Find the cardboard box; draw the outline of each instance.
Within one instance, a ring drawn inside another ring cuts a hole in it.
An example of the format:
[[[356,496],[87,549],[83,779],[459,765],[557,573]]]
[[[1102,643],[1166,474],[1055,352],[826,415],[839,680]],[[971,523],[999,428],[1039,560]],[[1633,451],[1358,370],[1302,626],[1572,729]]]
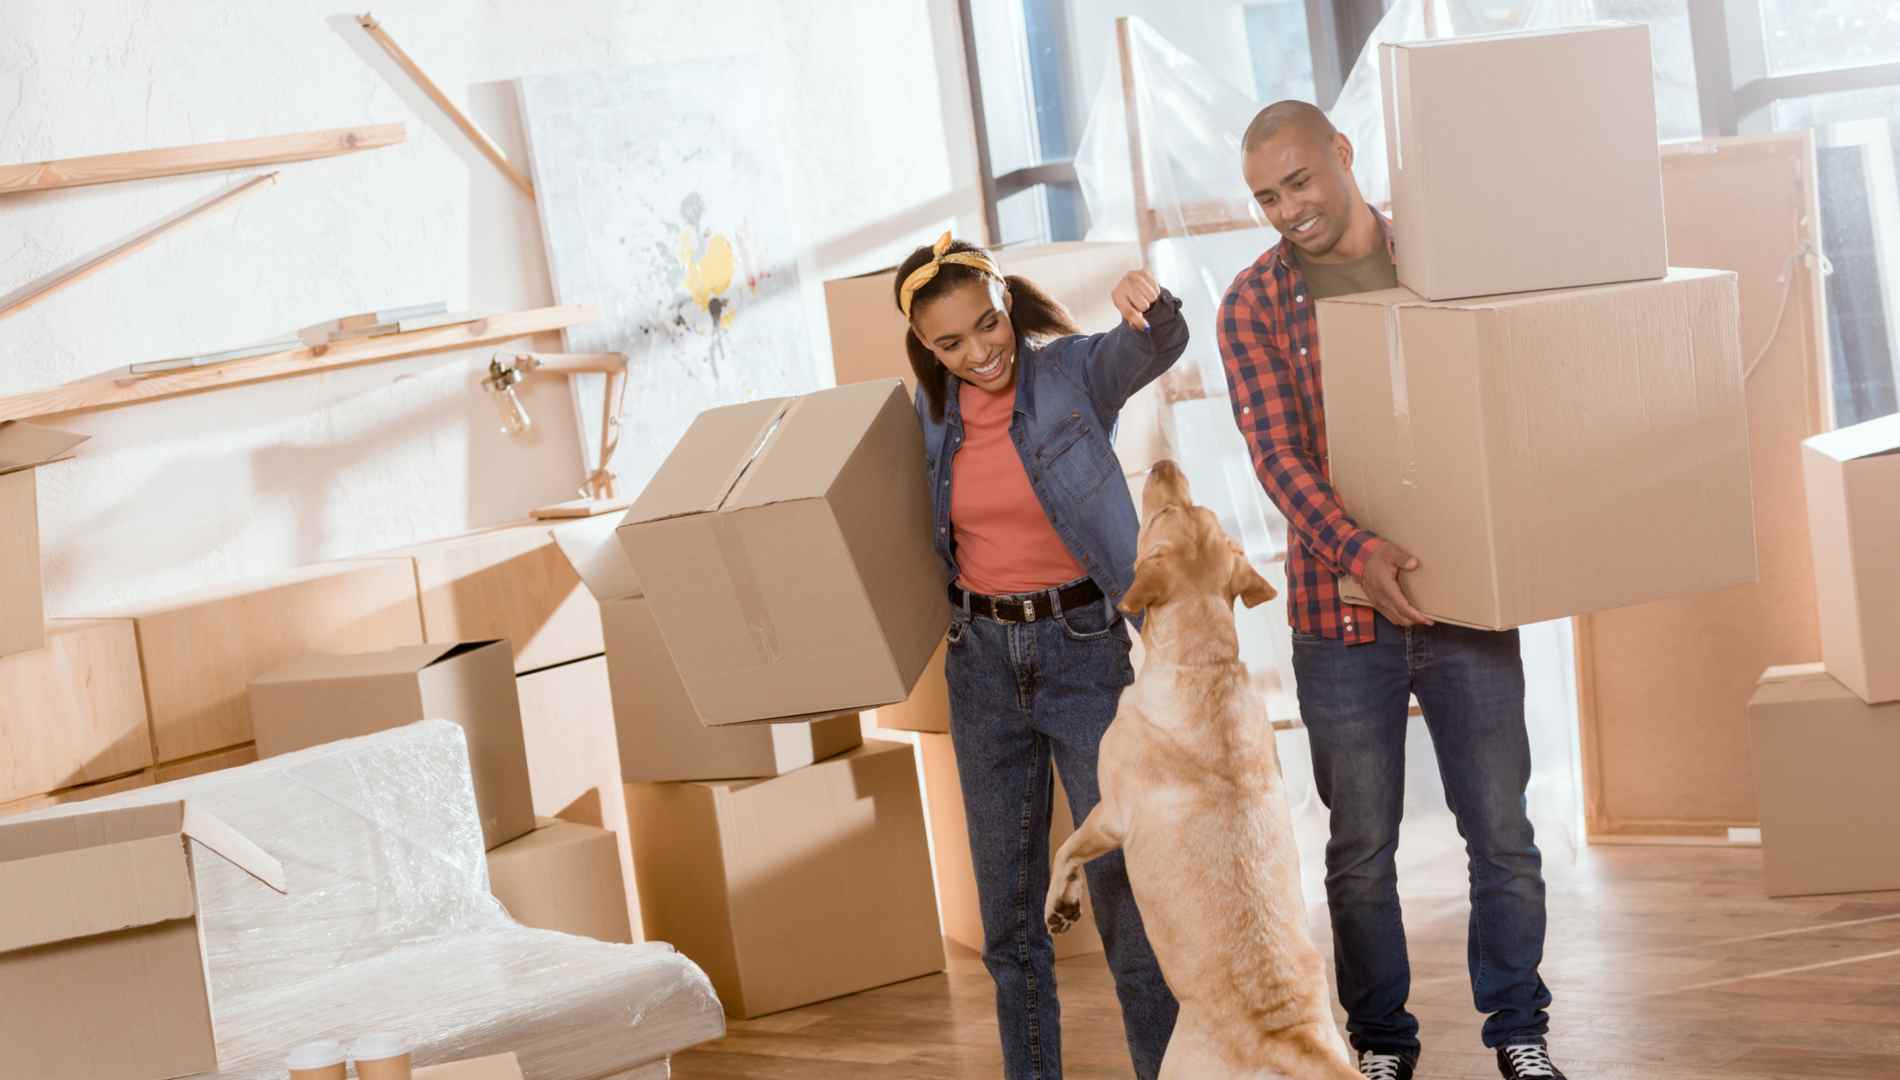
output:
[[[1900,413],[1808,438],[1803,444],[1803,464],[1823,656],[1828,672],[1867,702],[1900,701]]]
[[[603,648],[597,606],[556,546],[546,522],[501,525],[458,537],[402,548],[385,554],[413,561],[426,641],[447,643],[505,638],[512,644],[518,674],[601,654]]]
[[[700,721],[634,572],[614,534],[615,522],[605,518],[564,530],[557,537],[562,548],[600,602],[620,773],[627,783],[772,777],[848,751],[862,742],[855,713],[804,722],[709,727]]]
[[[1414,553],[1422,565],[1400,579],[1415,606],[1441,621],[1495,629],[1749,583],[1756,575],[1748,435],[1738,343],[1735,275],[1726,272],[1677,269],[1666,280],[1432,304],[1401,288],[1320,301],[1317,315],[1326,350],[1324,381],[1332,484],[1355,521]],[[1364,601],[1356,581],[1345,578],[1347,597]]]
[[[951,728],[945,662],[946,644],[940,642],[908,698],[904,702],[879,707],[873,716],[877,727],[884,730],[947,734]]]
[[[925,797],[930,820],[938,899],[944,937],[981,954],[985,945],[960,777],[952,741],[947,735],[924,734],[919,739],[923,766]],[[1092,901],[1085,888],[1082,916],[1067,932],[1051,937],[1057,959],[1104,950],[1094,919]],[[1075,829],[1065,789],[1056,777],[1049,840],[1050,858]],[[1041,900],[1034,905],[1040,915]]]
[[[622,841],[613,833],[598,827],[552,818],[540,818],[534,831],[491,850],[486,857],[492,891],[516,921],[526,926],[612,942],[630,943],[632,939],[621,858]]]
[[[426,719],[448,719],[460,725],[466,734],[475,799],[488,850],[533,830],[534,819],[522,725],[511,656],[506,642],[486,642],[417,645],[373,653],[304,656],[275,668],[254,680],[249,689],[258,757],[265,758],[340,739],[356,737]]]
[[[245,691],[250,681],[291,659],[308,654],[355,652],[421,643],[422,631],[413,570],[405,559],[321,564],[262,579],[214,588],[156,603],[108,613],[134,620],[156,760],[175,761],[255,741]]]
[[[44,612],[40,557],[36,475],[37,467],[68,458],[75,447],[89,438],[20,421],[0,422],[0,524],[0,605],[0,657],[40,649],[45,643]]]
[[[174,802],[0,827],[0,949],[0,1047],[5,1047],[7,1073],[23,1077],[85,1077],[89,1080],[157,1080],[214,1071],[219,1067],[202,929],[198,917],[194,864],[201,856],[190,841],[240,867],[264,886],[283,894],[287,888],[281,864],[236,831],[188,802]]]
[[[628,785],[627,794],[647,938],[671,943],[706,971],[729,1015],[747,1019],[939,971],[945,965],[912,748],[904,744],[869,742],[848,754],[767,780]]]
[[[127,620],[54,620],[46,625],[46,647],[0,658],[0,747],[0,803],[133,772],[154,763],[133,624]]]
[[[7,817],[55,806],[64,805],[130,790],[152,786],[154,782],[154,770],[148,768],[120,777],[72,787],[49,793],[35,795],[0,804],[0,817]]]
[[[152,770],[154,783],[163,783],[238,767],[258,761],[258,754],[254,743],[247,743],[240,746],[174,762],[161,763]]]
[[[1892,841],[1900,832],[1900,788],[1892,782],[1893,765],[1900,760],[1900,701],[1870,706],[1818,664],[1767,669],[1747,709],[1761,815],[1764,887],[1769,896],[1782,896],[1900,889],[1900,846]]]
[[[641,926],[614,715],[605,657],[596,657],[516,677],[530,785],[536,818],[558,818],[606,830],[612,835],[619,854],[621,880],[620,897],[629,927]]]
[[[523,1074],[516,1055],[512,1052],[480,1058],[414,1068],[413,1080],[523,1080]]]
[[[1663,277],[1668,266],[1649,31],[1641,24],[1606,24],[1560,30],[1485,35],[1381,45],[1380,56],[1399,281],[1426,298],[1447,299]]]
[[[909,326],[895,305],[895,266],[824,283],[835,377],[838,385],[889,378],[901,378],[912,395],[916,389],[904,342]],[[1064,305],[1084,333],[1107,332],[1121,320],[1109,297],[1122,275],[1143,265],[1139,246],[1131,242],[1063,242],[998,248],[994,254],[1006,275],[1025,277]],[[1162,397],[1158,383],[1140,392],[1125,405],[1115,435],[1115,445],[1127,473],[1144,471],[1157,459],[1168,456],[1160,406]],[[1176,288],[1187,289],[1188,283],[1176,282]]]
[[[949,607],[941,563],[932,546],[933,524],[919,423],[901,382],[886,380],[708,410],[696,419],[627,514],[617,532],[700,719],[710,725],[808,719],[904,701],[948,627]]]

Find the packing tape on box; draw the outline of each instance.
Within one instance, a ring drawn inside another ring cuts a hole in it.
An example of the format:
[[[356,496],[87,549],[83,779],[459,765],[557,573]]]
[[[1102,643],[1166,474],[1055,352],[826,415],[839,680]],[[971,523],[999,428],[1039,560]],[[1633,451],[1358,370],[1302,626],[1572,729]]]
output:
[[[737,493],[753,467],[804,399],[794,398],[781,404],[736,470],[712,517],[712,527],[715,543],[754,650],[753,660],[761,666],[777,663],[783,656],[776,627],[770,615],[758,574],[748,553],[739,528],[725,512],[726,505]]]
[[[1394,426],[1401,455],[1401,483],[1407,487],[1416,487],[1416,456],[1410,411],[1407,372],[1400,318],[1401,306],[1393,305],[1386,308],[1385,319]]]

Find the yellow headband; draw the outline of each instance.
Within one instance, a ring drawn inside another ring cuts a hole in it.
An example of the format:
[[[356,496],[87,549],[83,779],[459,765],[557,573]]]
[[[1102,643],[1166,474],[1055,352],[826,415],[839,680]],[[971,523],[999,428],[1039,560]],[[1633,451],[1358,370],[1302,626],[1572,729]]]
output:
[[[914,294],[937,276],[943,264],[949,263],[973,268],[1002,281],[1003,275],[995,262],[983,251],[962,251],[945,254],[952,241],[952,233],[946,230],[934,244],[932,259],[912,272],[903,282],[899,295],[899,305],[905,317],[909,319]]]

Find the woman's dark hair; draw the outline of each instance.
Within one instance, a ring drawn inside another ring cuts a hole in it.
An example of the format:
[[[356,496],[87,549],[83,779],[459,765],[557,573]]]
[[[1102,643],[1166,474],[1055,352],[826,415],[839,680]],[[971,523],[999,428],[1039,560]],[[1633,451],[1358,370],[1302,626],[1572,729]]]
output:
[[[1028,279],[1012,275],[1003,278],[1012,300],[1009,316],[1014,330],[1019,337],[1043,340],[1081,332],[1065,307]],[[906,330],[905,343],[910,365],[928,403],[933,421],[942,421],[949,374],[947,369],[918,337],[913,327]],[[911,309],[913,315],[925,305],[966,283],[985,283],[988,275],[978,269],[954,263],[943,263],[936,275],[913,295]],[[904,280],[935,256],[932,244],[918,247],[897,270],[894,285],[894,298],[902,311],[900,296]],[[984,251],[979,246],[963,241],[952,241],[945,253]]]

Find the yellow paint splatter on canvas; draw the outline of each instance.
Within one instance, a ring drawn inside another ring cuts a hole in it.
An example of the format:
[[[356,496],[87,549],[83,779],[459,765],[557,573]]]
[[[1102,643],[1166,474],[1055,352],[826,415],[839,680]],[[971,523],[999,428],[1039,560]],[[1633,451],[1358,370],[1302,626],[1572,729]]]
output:
[[[711,312],[714,298],[723,295],[731,288],[735,266],[732,245],[725,236],[714,232],[707,238],[703,255],[698,252],[693,229],[683,228],[680,236],[679,257],[684,276],[684,286],[698,308]],[[730,325],[733,312],[728,308],[716,316],[723,325]]]

